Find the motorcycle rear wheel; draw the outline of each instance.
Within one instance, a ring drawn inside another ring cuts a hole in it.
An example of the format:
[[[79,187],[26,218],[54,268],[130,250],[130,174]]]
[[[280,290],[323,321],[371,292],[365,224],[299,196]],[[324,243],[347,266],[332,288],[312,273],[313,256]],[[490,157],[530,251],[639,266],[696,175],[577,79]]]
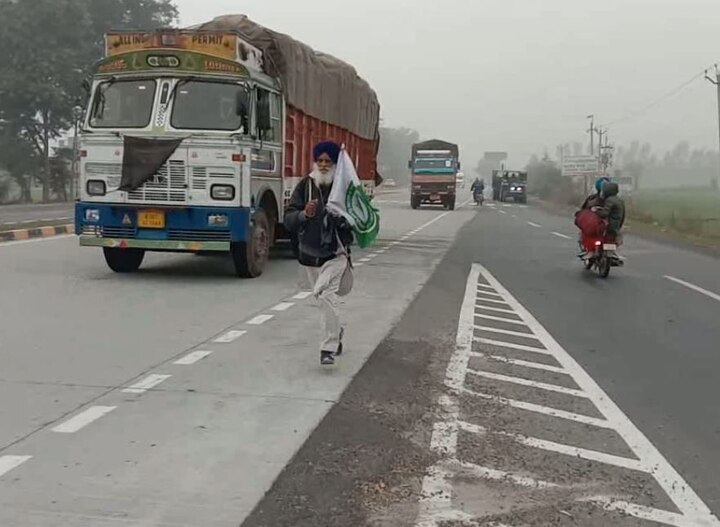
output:
[[[608,277],[610,273],[611,265],[610,259],[605,256],[600,258],[598,265],[598,270],[600,277],[604,279]]]

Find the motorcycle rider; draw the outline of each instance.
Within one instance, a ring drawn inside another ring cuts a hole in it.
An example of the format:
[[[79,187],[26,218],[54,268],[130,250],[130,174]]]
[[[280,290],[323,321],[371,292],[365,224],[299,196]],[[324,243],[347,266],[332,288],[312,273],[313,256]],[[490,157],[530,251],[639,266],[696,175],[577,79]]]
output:
[[[471,187],[471,190],[476,203],[483,201],[485,187],[484,180],[476,177]]]
[[[581,207],[581,210],[590,209],[600,217],[608,221],[607,234],[608,241],[613,241],[618,244],[621,243],[620,232],[624,224],[626,215],[624,202],[619,195],[619,186],[606,177],[600,177],[595,184],[595,193],[587,197]],[[586,252],[582,245],[582,236],[581,234],[580,245],[580,257],[585,256]]]

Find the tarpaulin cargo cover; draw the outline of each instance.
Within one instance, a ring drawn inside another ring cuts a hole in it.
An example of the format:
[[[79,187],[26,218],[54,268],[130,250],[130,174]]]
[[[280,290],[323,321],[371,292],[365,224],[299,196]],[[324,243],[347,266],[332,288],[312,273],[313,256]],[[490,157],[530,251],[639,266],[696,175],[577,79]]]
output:
[[[191,28],[206,31],[236,31],[250,43],[263,51],[265,73],[279,79],[288,104],[293,106],[314,117],[346,129],[363,138],[373,140],[377,138],[379,122],[379,102],[376,94],[365,80],[359,77],[354,67],[330,55],[319,52],[287,35],[273,31],[250,20],[244,15],[225,15]]]

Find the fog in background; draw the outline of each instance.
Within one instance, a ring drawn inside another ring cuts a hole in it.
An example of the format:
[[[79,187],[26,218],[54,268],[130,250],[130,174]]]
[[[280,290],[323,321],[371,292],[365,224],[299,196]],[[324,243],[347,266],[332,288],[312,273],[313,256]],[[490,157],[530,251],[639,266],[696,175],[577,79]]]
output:
[[[582,0],[387,0],[339,1],[313,0],[177,0],[183,25],[194,24],[222,14],[243,13],[261,24],[290,35],[353,64],[378,92],[385,126],[416,128],[423,138],[439,137],[460,142],[466,166],[473,165],[485,150],[507,150],[513,163],[525,163],[531,154],[547,151],[554,156],[558,145],[578,141],[588,143],[586,115],[594,113],[599,124],[619,120],[659,99],[720,58],[720,3],[715,0],[606,0],[602,2]],[[654,151],[662,153],[686,139],[693,148],[717,148],[717,117],[715,89],[700,77],[679,93],[635,117],[610,126],[610,142],[627,146],[634,140],[651,143]]]

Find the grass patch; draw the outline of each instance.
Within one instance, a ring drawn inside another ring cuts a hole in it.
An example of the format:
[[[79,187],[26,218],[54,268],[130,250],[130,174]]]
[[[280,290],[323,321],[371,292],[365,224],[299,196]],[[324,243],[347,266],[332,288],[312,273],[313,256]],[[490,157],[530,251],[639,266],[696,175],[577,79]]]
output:
[[[715,243],[720,243],[720,190],[709,189],[679,189],[647,190],[634,193],[630,196],[625,196],[629,219],[658,226],[697,238],[707,239]]]

